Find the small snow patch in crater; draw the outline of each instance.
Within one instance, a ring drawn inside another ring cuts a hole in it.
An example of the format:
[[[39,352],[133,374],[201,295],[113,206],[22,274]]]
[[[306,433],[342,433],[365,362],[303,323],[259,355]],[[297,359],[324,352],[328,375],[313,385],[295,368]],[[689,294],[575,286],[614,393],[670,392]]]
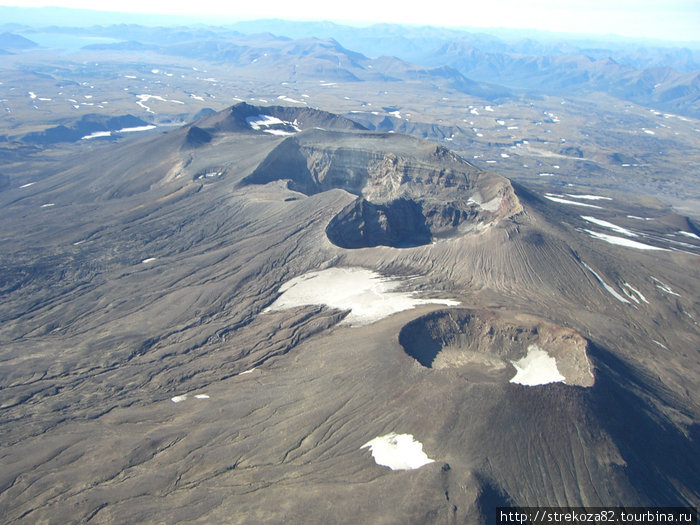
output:
[[[526,356],[517,361],[510,361],[516,370],[516,374],[509,382],[529,386],[542,385],[557,382],[563,382],[567,379],[558,371],[555,358],[550,356],[536,345],[530,345]]]
[[[395,470],[413,470],[435,461],[427,456],[423,450],[423,445],[419,442],[415,440],[411,434],[401,434],[391,433],[384,436],[377,437],[363,445],[361,449],[368,448],[377,464]]]

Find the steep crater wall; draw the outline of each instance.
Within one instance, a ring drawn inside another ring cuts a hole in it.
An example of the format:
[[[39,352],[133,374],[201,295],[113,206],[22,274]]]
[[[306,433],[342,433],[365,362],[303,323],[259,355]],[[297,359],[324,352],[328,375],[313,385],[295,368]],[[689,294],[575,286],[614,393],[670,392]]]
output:
[[[509,369],[508,375],[512,376],[536,362],[535,355],[545,361],[549,360],[567,385],[593,386],[594,378],[586,352],[587,340],[573,330],[520,314],[503,314],[488,310],[455,309],[441,310],[423,316],[405,325],[400,332],[399,341],[406,353],[415,359],[424,367],[435,369],[456,369],[464,367],[476,368],[497,380],[502,377],[504,369]]]

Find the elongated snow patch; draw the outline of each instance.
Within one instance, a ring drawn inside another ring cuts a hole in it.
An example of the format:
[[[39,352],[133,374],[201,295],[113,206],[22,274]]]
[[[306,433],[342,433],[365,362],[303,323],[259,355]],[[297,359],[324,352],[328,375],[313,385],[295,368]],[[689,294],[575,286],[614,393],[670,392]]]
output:
[[[427,464],[435,461],[427,456],[423,450],[423,444],[415,440],[411,434],[401,434],[391,433],[386,435],[376,438],[364,444],[361,449],[368,448],[377,464],[388,467],[393,470],[408,470],[417,469]]]
[[[593,237],[602,240],[611,244],[632,248],[642,250],[670,251],[667,249],[653,246],[628,239],[623,238],[606,234],[600,233],[585,229],[584,231]]]
[[[417,306],[427,304],[441,304],[451,306],[461,304],[457,301],[445,299],[416,299],[411,292],[398,292],[392,291],[401,284],[400,280],[387,278],[367,269],[359,268],[330,268],[325,270],[312,272],[290,280],[280,288],[281,296],[264,311],[278,311],[305,305],[326,305],[333,308],[350,311],[341,324],[355,326],[367,325],[401,311],[411,309]]]
[[[563,382],[567,379],[558,371],[555,358],[550,356],[536,345],[530,345],[526,356],[517,361],[511,361],[516,370],[516,374],[509,382],[529,386],[542,385],[557,382]]]
[[[618,233],[631,237],[637,237],[639,235],[625,228],[616,225],[607,221],[601,220],[591,216],[580,216],[585,220],[595,224],[612,230]]]

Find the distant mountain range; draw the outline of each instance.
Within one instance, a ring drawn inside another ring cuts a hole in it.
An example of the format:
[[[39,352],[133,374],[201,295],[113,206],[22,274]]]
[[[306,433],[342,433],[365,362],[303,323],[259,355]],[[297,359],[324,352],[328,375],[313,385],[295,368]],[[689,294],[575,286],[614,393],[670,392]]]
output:
[[[335,81],[446,79],[453,89],[489,100],[510,96],[515,92],[536,92],[568,96],[600,92],[643,105],[688,116],[700,117],[700,49],[643,43],[622,39],[605,41],[542,33],[537,38],[504,38],[452,29],[381,24],[359,28],[324,22],[293,22],[278,20],[261,20],[222,27],[149,27],[131,24],[77,28],[48,27],[40,31],[119,39],[117,43],[95,44],[85,48],[96,50],[127,51],[150,51],[162,54],[226,62],[238,67],[268,68],[287,71],[290,79],[320,77]],[[31,45],[31,28],[5,25],[15,32],[0,36],[0,50]]]

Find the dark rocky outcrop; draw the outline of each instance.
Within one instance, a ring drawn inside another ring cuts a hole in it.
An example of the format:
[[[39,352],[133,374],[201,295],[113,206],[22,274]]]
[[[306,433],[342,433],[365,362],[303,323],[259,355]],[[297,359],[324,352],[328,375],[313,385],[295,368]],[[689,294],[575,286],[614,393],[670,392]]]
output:
[[[183,144],[183,148],[196,148],[206,144],[210,142],[212,138],[211,134],[204,130],[196,126],[191,126],[187,132],[184,143]]]

